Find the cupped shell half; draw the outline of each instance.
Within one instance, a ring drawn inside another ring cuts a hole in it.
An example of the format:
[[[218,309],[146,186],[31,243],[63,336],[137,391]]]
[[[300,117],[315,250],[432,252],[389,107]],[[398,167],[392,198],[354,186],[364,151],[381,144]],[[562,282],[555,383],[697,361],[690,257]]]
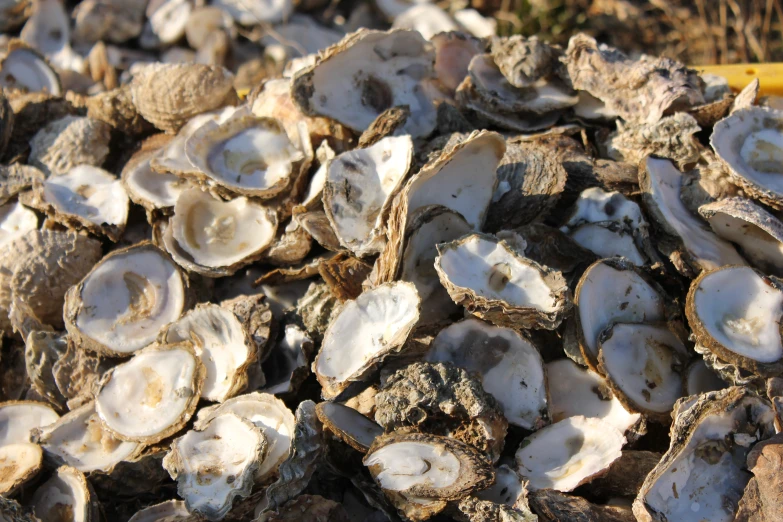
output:
[[[206,122],[189,137],[185,144],[186,157],[199,173],[194,176],[209,185],[216,185],[229,192],[266,199],[274,197],[289,187],[293,179],[299,175],[305,156],[295,143],[291,142],[285,130],[278,121],[270,118],[261,118],[238,111],[236,115],[221,123],[211,120]]]
[[[15,494],[19,488],[29,482],[38,475],[42,468],[43,460],[43,451],[39,445],[31,443],[17,443],[0,446],[0,495],[9,496]]]
[[[149,443],[158,442],[182,429],[196,409],[206,372],[204,366],[189,343],[167,345],[152,345],[136,354],[128,361],[112,368],[103,378],[95,401],[95,409],[107,430],[121,440]]]
[[[259,258],[274,240],[277,229],[277,219],[275,211],[254,202],[243,196],[229,201],[222,201],[194,187],[181,193],[174,207],[174,213],[163,232],[162,242],[166,249],[182,267],[209,277],[219,277],[232,274],[241,267]]]
[[[354,409],[337,402],[322,402],[316,406],[316,413],[320,421],[324,424],[325,428],[354,449],[363,453],[367,452],[374,440],[384,432],[383,428]]]
[[[322,395],[326,398],[332,398],[338,395],[354,381],[361,380],[369,370],[402,347],[419,316],[420,300],[414,286],[410,283],[398,282],[383,285],[361,294],[356,300],[347,302],[331,322],[325,334],[321,349],[313,364],[313,369],[319,382],[323,386]]]
[[[164,252],[149,243],[142,243],[131,247],[113,252],[105,257],[76,285],[67,292],[64,313],[66,328],[82,348],[111,356],[126,356],[145,347],[154,341],[161,327],[179,318],[187,307],[188,299],[188,279]]]
[[[31,442],[33,430],[53,424],[60,418],[57,412],[48,404],[35,401],[9,401],[0,403],[0,446]]]
[[[417,31],[399,30],[384,32],[364,29],[347,36],[341,41],[320,54],[315,65],[298,72],[293,80],[292,91],[295,101],[306,114],[327,116],[357,131],[364,131],[384,111],[392,107],[407,105],[412,112],[401,131],[415,138],[427,136],[435,129],[436,111],[427,82],[434,77],[434,52],[431,45]]]
[[[233,413],[224,413],[214,417],[201,429],[190,430],[172,443],[171,450],[163,460],[163,466],[177,482],[178,493],[184,500],[189,511],[202,515],[210,521],[223,519],[229,512],[236,497],[243,498],[249,496],[254,483],[255,474],[266,453],[267,447],[266,440],[261,430],[250,422]]]
[[[98,522],[100,518],[100,506],[97,498],[91,486],[82,473],[74,468],[67,466],[62,466],[56,470],[53,476],[37,488],[30,499],[30,504],[36,517],[42,520],[71,520],[75,522]]]
[[[720,359],[763,377],[771,377],[783,373],[783,340],[781,336],[780,323],[783,312],[783,286],[779,280],[768,277],[749,267],[730,266],[704,273],[693,281],[687,296],[686,315],[697,344],[706,348]]]
[[[129,197],[133,202],[145,208],[149,215],[170,214],[180,193],[189,187],[189,183],[177,175],[167,172],[157,172],[150,166],[154,158],[161,157],[167,145],[171,143],[172,139],[168,134],[157,134],[142,142],[140,147],[126,163],[121,174],[121,179]]]
[[[62,95],[62,86],[59,76],[45,58],[36,51],[27,46],[19,40],[12,40],[8,45],[6,52],[0,55],[0,87],[12,89],[18,89],[30,92],[44,91],[57,96]]]
[[[561,323],[563,316],[571,307],[570,295],[566,282],[561,273],[543,266],[519,254],[507,243],[492,236],[481,234],[473,234],[449,243],[438,245],[439,254],[435,262],[435,268],[442,283],[455,303],[463,305],[472,313],[497,325],[515,328],[533,328],[554,329]]]

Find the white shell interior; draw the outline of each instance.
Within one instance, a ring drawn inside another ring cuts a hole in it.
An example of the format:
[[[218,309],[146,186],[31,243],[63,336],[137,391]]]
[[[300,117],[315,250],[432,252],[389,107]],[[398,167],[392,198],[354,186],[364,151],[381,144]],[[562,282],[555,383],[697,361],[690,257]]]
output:
[[[403,253],[400,276],[400,280],[413,283],[422,302],[422,322],[434,318],[446,317],[456,310],[456,306],[451,299],[441,284],[434,266],[437,255],[437,244],[451,241],[471,232],[471,228],[460,214],[452,211],[446,211],[427,220],[411,233],[406,242]]]
[[[426,360],[432,362],[449,362],[468,371],[479,375],[484,389],[498,400],[509,423],[528,429],[537,429],[542,425],[547,414],[546,382],[542,359],[536,347],[512,329],[495,326],[474,318],[469,318],[453,324],[440,331],[431,344]]]
[[[97,414],[93,403],[89,403],[67,414],[54,424],[42,430],[40,439],[40,443],[47,452],[59,456],[67,464],[85,473],[97,470],[110,471],[116,464],[132,455],[138,449],[139,444],[135,442],[127,442],[118,440],[103,427]]]
[[[524,261],[502,242],[478,235],[474,235],[452,248],[442,248],[435,265],[440,268],[441,278],[447,278],[450,283],[458,287],[467,289],[484,298],[502,301],[516,307],[529,307],[545,312],[553,312],[557,310],[557,301],[539,269],[535,266]]]
[[[30,442],[31,430],[50,425],[60,418],[53,408],[46,404],[29,401],[22,401],[15,403],[0,404],[0,446],[17,443]]]
[[[193,4],[187,0],[164,0],[158,3],[158,7],[153,10],[150,14],[150,8],[147,9],[148,21],[153,33],[157,36],[161,43],[166,44],[174,43],[184,35],[186,24],[190,14],[193,9]]]
[[[607,375],[631,401],[641,409],[661,413],[670,411],[676,401],[683,393],[682,358],[687,355],[687,350],[680,340],[666,327],[640,324],[617,323],[612,328],[610,337],[600,344],[601,363]]]
[[[18,202],[0,205],[0,247],[5,245],[22,236],[27,232],[38,228],[38,216],[31,210],[26,208]]]
[[[178,198],[174,208],[174,215],[170,221],[173,236],[181,248],[191,256],[197,264],[208,267],[223,267],[232,265],[264,249],[273,241],[276,231],[276,223],[270,210],[243,197],[226,202],[217,199],[196,188],[184,191]]]
[[[637,266],[643,266],[645,263],[645,259],[640,253],[635,243],[632,235],[620,231],[616,232],[599,224],[590,223],[579,226],[569,234],[579,245],[593,252],[601,258],[618,257],[624,257]]]
[[[593,355],[597,356],[597,343],[600,332],[613,322],[651,322],[663,319],[663,298],[643,278],[631,270],[618,270],[604,263],[596,263],[587,270],[580,281],[581,287],[576,301],[585,346]]]
[[[328,163],[326,183],[327,194],[324,200],[324,209],[342,245],[360,256],[379,252],[383,246],[385,236],[383,228],[393,196],[399,189],[409,168],[413,151],[413,143],[410,136],[393,137],[389,136],[366,149],[357,149],[340,154]]]
[[[718,374],[709,368],[706,364],[703,359],[696,359],[693,363],[688,366],[686,376],[686,384],[685,395],[696,395],[726,388],[728,384],[720,378]]]
[[[712,269],[729,264],[746,265],[745,260],[739,255],[733,245],[721,239],[703,226],[703,222],[691,214],[680,199],[680,193],[683,176],[669,160],[649,158],[645,161],[650,183],[650,193],[659,211],[667,223],[680,237],[686,250],[690,253],[702,269]]]
[[[369,448],[375,438],[383,433],[383,428],[354,409],[340,403],[330,402],[325,402],[322,409],[323,414],[327,416],[334,426],[333,427],[339,430],[365,448]]]
[[[750,268],[740,267],[731,267],[708,274],[703,278],[694,294],[695,311],[707,332],[711,337],[727,349],[739,355],[764,363],[773,363],[783,358],[783,348],[779,324],[783,315],[783,293],[766,282]]]
[[[363,292],[356,300],[347,302],[330,324],[325,334],[321,349],[314,366],[314,371],[321,376],[339,382],[347,381],[374,359],[402,345],[419,316],[419,299],[414,286],[408,283],[398,282],[380,286],[374,289]]]
[[[191,341],[197,354],[206,368],[206,376],[200,397],[207,400],[221,402],[237,391],[236,382],[239,377],[238,372],[245,372],[250,359],[254,357],[254,349],[248,344],[243,326],[235,315],[217,305],[209,303],[190,311],[177,321],[166,328],[165,340],[169,343]]]
[[[275,394],[291,392],[291,378],[294,371],[298,368],[305,368],[308,364],[303,348],[305,344],[310,344],[314,342],[303,329],[296,325],[288,324],[285,328],[283,338],[279,341],[270,355],[264,362],[264,374],[266,378],[266,384],[263,389],[264,393]]]
[[[179,318],[185,305],[185,288],[180,274],[173,262],[156,249],[140,248],[130,250],[100,262],[84,280],[81,295],[82,307],[76,318],[76,327],[86,335],[119,353],[131,353],[144,347],[154,341],[161,327]]]
[[[233,413],[249,421],[261,430],[265,437],[267,444],[266,456],[256,473],[257,480],[262,480],[276,472],[280,464],[288,457],[293,438],[296,421],[293,414],[282,401],[271,395],[263,393],[251,393],[232,398],[220,405],[210,409],[203,409],[199,411],[196,427],[200,428],[218,415],[226,413]]]
[[[461,464],[459,458],[439,444],[429,444],[424,442],[410,441],[401,441],[386,445],[379,449],[367,455],[364,461],[365,466],[381,465],[381,470],[375,477],[382,489],[393,491],[405,491],[416,485],[424,485],[434,488],[444,488],[453,485],[459,479]]]
[[[598,418],[612,425],[623,433],[636,424],[641,418],[640,414],[628,412],[610,390],[600,375],[586,368],[581,367],[569,359],[560,359],[546,364],[549,390],[550,410],[553,422],[558,422],[567,418],[581,415],[587,417]]]
[[[475,494],[476,497],[482,500],[487,500],[499,504],[513,506],[522,495],[521,501],[526,504],[526,492],[520,476],[516,470],[505,464],[503,464],[495,468],[495,483],[490,487]]]
[[[761,264],[760,268],[770,265],[774,267],[783,267],[783,243],[761,228],[750,222],[721,212],[717,212],[708,219],[711,227],[719,236],[740,246],[744,255],[752,262]]]
[[[424,170],[411,180],[407,188],[408,196],[407,223],[416,210],[429,205],[442,205],[462,215],[474,229],[480,228],[484,221],[488,205],[492,199],[497,183],[495,172],[505,150],[505,143],[500,136],[493,134],[484,134],[463,143],[450,159],[443,164],[436,167],[434,172]]]
[[[316,66],[312,74],[313,93],[309,103],[318,114],[333,118],[347,126],[360,131],[365,129],[385,110],[395,106],[408,105],[411,113],[401,131],[415,138],[431,134],[436,122],[436,110],[424,83],[433,76],[434,52],[429,43],[416,31],[399,31],[393,33],[369,32],[360,40]]]
[[[192,519],[184,501],[178,500],[169,500],[159,504],[153,505],[136,512],[127,522],[187,522]]]
[[[173,174],[155,172],[150,165],[151,157],[141,161],[128,172],[125,178],[125,182],[129,192],[138,199],[150,202],[157,208],[168,208],[173,207],[180,193],[189,187],[189,182]]]
[[[0,446],[0,494],[7,494],[20,485],[23,480],[31,478],[36,469],[40,469],[42,463],[43,455],[41,448],[37,444],[29,443],[16,443],[7,445]]]
[[[646,222],[638,204],[628,199],[622,194],[618,192],[609,192],[597,187],[593,187],[583,190],[574,205],[572,213],[565,225],[565,229],[587,223],[596,223],[610,221],[620,224],[628,224],[634,231]]]
[[[91,508],[89,500],[90,495],[84,477],[72,468],[62,467],[57,470],[54,476],[40,486],[34,493],[30,502],[36,516],[44,521],[53,521],[66,520],[74,522],[87,522],[91,520],[90,514]]]
[[[54,95],[62,95],[58,77],[52,68],[38,55],[33,50],[18,48],[11,52],[2,62],[0,72],[0,87],[17,88],[26,89],[32,92],[44,90]]]
[[[128,197],[122,184],[118,178],[100,168],[87,165],[81,165],[71,169],[68,173],[47,178],[43,186],[43,199],[58,211],[66,214],[77,215],[99,226],[105,224],[124,226],[127,220],[129,202]]]
[[[578,416],[568,418],[539,430],[525,440],[516,454],[516,460],[520,474],[529,481],[528,487],[532,489],[544,489],[549,488],[565,492],[571,491],[606,469],[621,455],[621,450],[625,442],[625,437],[613,426],[599,419]]]
[[[233,413],[225,413],[213,418],[202,431],[190,430],[172,444],[172,452],[176,452],[181,460],[176,473],[179,494],[185,501],[189,509],[205,515],[210,519],[220,520],[231,508],[233,498],[244,488],[249,488],[262,455],[260,452],[264,442],[262,431]],[[173,476],[171,464],[166,461],[173,456],[170,452],[164,460],[164,466]]]
[[[233,17],[235,21],[243,25],[253,25],[261,23],[277,23],[287,19],[291,14],[295,5],[292,0],[257,0],[251,3],[241,0],[215,0],[211,4],[225,10]]]
[[[190,352],[180,347],[141,352],[128,361],[115,367],[109,381],[102,386],[96,397],[95,408],[101,419],[109,429],[127,439],[153,438],[182,420],[195,392],[196,373],[198,368],[196,357]]]

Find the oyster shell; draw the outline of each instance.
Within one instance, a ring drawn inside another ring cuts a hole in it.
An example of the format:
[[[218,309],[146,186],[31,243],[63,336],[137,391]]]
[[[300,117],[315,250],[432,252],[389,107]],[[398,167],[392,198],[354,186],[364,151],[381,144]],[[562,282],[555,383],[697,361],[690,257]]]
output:
[[[198,64],[151,64],[135,68],[130,86],[131,97],[139,113],[148,121],[163,131],[176,132],[193,116],[216,109],[230,103],[236,95],[233,89],[233,75],[223,67]]]
[[[71,169],[65,174],[50,177],[36,188],[35,198],[25,202],[45,212],[54,221],[77,228],[85,228],[93,233],[105,235],[114,242],[118,241],[124,232],[128,218],[129,198],[120,180],[105,170],[88,165],[80,165]]]
[[[104,428],[95,410],[95,404],[91,402],[71,411],[53,423],[35,430],[34,436],[37,443],[41,445],[48,457],[56,462],[71,466],[84,473],[99,471],[109,473],[122,461],[132,459],[142,449],[140,443],[118,440]]]
[[[175,500],[169,500],[159,504],[151,505],[136,512],[127,522],[192,522],[192,517],[186,506],[185,501]]]
[[[198,305],[176,321],[164,327],[160,334],[160,342],[170,344],[189,341],[204,365],[206,372],[205,378],[201,391],[201,398],[215,402],[222,402],[242,391],[247,387],[249,366],[255,363],[257,358],[257,348],[239,318],[230,311],[211,303]]]
[[[96,396],[95,407],[103,425],[111,434],[121,440],[149,443],[158,442],[180,430],[194,413],[205,378],[205,368],[188,342],[170,345],[152,345],[136,353],[129,361],[116,366],[107,372],[103,378]]]
[[[18,202],[14,203],[10,203],[0,206],[0,249],[29,232],[38,228],[38,217],[34,212],[28,209]]]
[[[584,34],[578,34],[571,38],[564,58],[573,87],[587,92],[606,103],[607,107],[627,121],[652,124],[668,113],[704,103],[701,87],[702,81],[696,72],[669,58],[653,58],[645,56],[638,60],[632,60],[616,49],[606,46],[599,47],[596,40]]]
[[[606,472],[610,465],[621,456],[621,449],[626,441],[622,433],[610,424],[599,419],[576,416],[567,418],[542,429],[525,439],[516,454],[517,469],[523,478],[528,480],[528,487],[533,490],[546,489],[568,492]]]
[[[34,401],[9,401],[0,403],[0,447],[8,445],[26,443],[30,442],[33,430],[50,425],[60,418],[56,411],[46,403]]]
[[[323,193],[324,210],[341,244],[360,257],[380,252],[383,246],[385,230],[384,225],[391,207],[392,199],[400,189],[410,166],[413,152],[413,142],[409,136],[384,138],[369,147],[343,153],[329,161]]]
[[[146,3],[138,0],[127,2],[118,2],[114,0],[87,0],[78,4],[73,11],[74,25],[73,38],[74,42],[94,43],[100,41],[108,41],[116,43],[122,43],[140,35],[143,27]]]
[[[390,375],[374,398],[376,407],[375,419],[387,432],[407,428],[422,432],[448,436],[470,445],[487,455],[494,461],[498,459],[502,450],[508,424],[502,413],[502,408],[492,395],[484,391],[479,380],[464,370],[449,363],[429,363],[421,362],[411,364]]]
[[[410,283],[398,282],[383,285],[363,293],[355,300],[346,302],[329,324],[320,351],[311,367],[321,385],[323,398],[334,398],[349,386],[351,382],[363,379],[368,372],[387,357],[401,349],[419,316],[420,300],[414,286]]]
[[[230,511],[235,497],[243,498],[249,496],[254,483],[254,478],[260,463],[266,455],[267,445],[263,432],[252,423],[233,413],[227,412],[215,416],[202,428],[189,431],[172,443],[171,450],[163,460],[163,466],[177,482],[178,493],[184,500],[188,510],[204,516],[209,520],[221,520]]]
[[[723,379],[721,379],[718,373],[714,371],[707,365],[703,359],[694,359],[687,366],[683,373],[684,379],[683,396],[696,395],[721,390],[729,386]]]
[[[731,244],[719,238],[709,230],[685,207],[680,198],[680,192],[683,182],[683,175],[667,160],[649,157],[643,162],[639,171],[639,181],[645,206],[664,237],[659,240],[658,248],[663,254],[668,255],[678,270],[685,274],[697,274],[702,270],[707,270],[730,264],[741,265],[747,264]],[[668,244],[667,237],[673,242]]]
[[[586,363],[595,371],[599,371],[597,363],[599,337],[601,332],[614,322],[648,322],[666,320],[666,297],[661,287],[645,272],[638,268],[629,261],[621,258],[599,260],[592,264],[583,274],[576,288],[574,301],[577,309],[576,315],[580,349]]]
[[[376,438],[383,434],[383,428],[354,409],[336,402],[324,402],[316,405],[316,413],[325,428],[351,447],[360,452],[366,453]]]
[[[746,390],[734,387],[679,401],[676,409],[670,447],[660,462],[647,477],[633,505],[634,516],[641,522],[680,520],[684,522],[707,520],[733,522],[737,506],[750,476],[744,469],[746,457],[753,443],[767,438],[774,433],[772,410],[768,402]]]
[[[193,2],[189,0],[155,0],[147,3],[145,12],[147,20],[142,30],[140,41],[141,46],[145,48],[157,48],[167,44],[172,44],[181,39],[185,32],[187,21],[193,8]]]
[[[29,92],[44,91],[57,96],[62,95],[62,88],[59,76],[44,57],[34,50],[28,47],[19,40],[12,40],[8,45],[4,53],[0,53],[0,87],[23,90]]]
[[[701,206],[698,211],[709,223],[713,230],[718,236],[739,246],[744,257],[748,259],[752,264],[767,273],[777,276],[783,275],[783,223],[760,206],[747,199],[746,198],[728,198]]]
[[[70,172],[76,167],[82,165],[101,166],[109,153],[110,126],[104,122],[90,118],[73,116],[69,115],[50,123],[35,134],[30,143],[31,148],[29,160],[30,164],[40,169],[48,175],[53,174],[66,174]]]
[[[83,348],[110,356],[126,356],[152,343],[161,327],[179,318],[185,309],[187,301],[188,280],[166,254],[148,242],[109,253],[77,284],[67,292],[64,316],[67,331]]]
[[[675,403],[682,395],[684,383],[684,366],[690,355],[682,340],[665,326],[647,324],[615,323],[599,334],[598,347],[599,368],[606,377],[606,381],[630,412],[639,412],[650,418],[667,424],[670,419],[670,413]]]
[[[748,454],[747,460],[748,468],[753,474],[756,480],[763,514],[766,520],[773,520],[782,512],[781,495],[777,487],[782,470],[781,463],[781,435],[775,435],[769,439],[757,443]]]
[[[174,212],[163,234],[163,243],[176,262],[187,269],[211,277],[230,275],[241,267],[250,263],[262,255],[274,239],[277,228],[277,219],[275,211],[242,197],[225,202],[195,188],[181,192],[174,206]]]
[[[289,18],[294,8],[294,2],[291,0],[266,0],[257,3],[249,4],[240,0],[217,0],[213,4],[229,13],[237,23],[244,25],[252,25],[262,23],[272,24],[280,22]]]
[[[486,487],[493,481],[494,475],[489,465],[475,449],[464,443],[448,438],[425,434],[409,433],[394,433],[377,437],[363,460],[379,487],[394,501],[396,496],[416,503],[418,499],[441,500],[453,500],[461,498],[472,491]]]
[[[783,116],[783,112],[761,107],[749,107],[734,112],[715,125],[710,141],[712,148],[727,168],[732,181],[741,187],[751,196],[777,209],[783,208],[783,187],[777,178],[780,171],[779,163],[783,153],[780,146],[782,137],[778,127],[780,121]]]
[[[686,314],[697,343],[712,352],[721,359],[763,377],[770,377],[783,373],[783,342],[778,324],[783,313],[783,288],[778,281],[772,279],[749,267],[730,266],[704,273],[694,280],[687,295]],[[732,299],[722,299],[723,295],[730,295]]]
[[[385,32],[362,29],[349,35],[320,54],[315,64],[297,73],[292,81],[292,91],[295,102],[307,114],[329,117],[354,130],[363,131],[385,110],[392,107],[408,105],[412,113],[400,131],[415,138],[429,135],[435,128],[436,110],[426,82],[434,76],[433,68],[435,55],[431,45],[417,31],[397,30]]]
[[[37,488],[30,499],[30,503],[36,516],[42,520],[72,520],[76,522],[96,522],[100,520],[100,506],[93,490],[83,474],[74,468],[67,466],[62,466],[56,470],[52,477]]]
[[[266,383],[262,389],[266,393],[277,395],[296,392],[304,380],[310,373],[310,361],[314,352],[314,346],[313,341],[302,328],[294,324],[287,324],[284,329],[282,338],[272,350],[267,360],[263,365],[263,371],[266,378]]]
[[[5,205],[14,197],[18,194],[32,187],[36,182],[40,182],[45,179],[45,175],[38,169],[32,166],[15,163],[8,166],[0,165],[0,204]]]
[[[298,175],[305,158],[298,142],[292,143],[284,129],[279,122],[270,118],[261,118],[239,112],[223,122],[207,121],[196,130],[185,142],[185,154],[187,158],[208,184],[215,184],[230,192],[267,199],[275,196],[285,190]]]
[[[300,495],[279,508],[277,512],[270,515],[265,522],[297,522],[303,519],[311,520],[309,519],[325,522],[349,522],[350,519],[346,511],[341,504],[316,495]]]
[[[483,388],[497,400],[508,422],[526,429],[539,429],[549,421],[546,375],[541,357],[536,347],[528,340],[512,329],[494,326],[473,318],[469,318],[446,327],[440,331],[433,341],[425,359],[429,362],[448,362],[480,376]]]
[[[464,305],[468,311],[497,325],[518,328],[533,328],[554,329],[561,323],[563,316],[571,307],[570,292],[561,273],[540,265],[516,252],[509,244],[492,236],[481,234],[473,234],[452,242],[438,245],[439,254],[435,261],[435,268],[443,285],[455,303]]]
[[[606,145],[607,149],[607,155],[614,160],[637,164],[648,156],[653,155],[672,160],[680,170],[685,170],[689,167],[693,167],[700,158],[701,145],[696,137],[701,128],[692,116],[683,112],[678,112],[670,116],[666,116],[652,124],[624,124],[618,122],[618,130],[610,136]]]
[[[194,427],[199,430],[204,429],[215,417],[229,413],[234,414],[248,421],[261,430],[266,441],[266,453],[255,473],[255,480],[260,483],[267,482],[277,476],[279,467],[289,456],[296,427],[296,420],[291,412],[282,401],[271,395],[264,393],[255,392],[238,396],[227,400],[222,404],[199,410]]]
[[[40,471],[42,467],[43,455],[41,448],[37,444],[25,443],[16,443],[0,446],[0,494],[7,496],[13,495],[21,487],[32,480]]]

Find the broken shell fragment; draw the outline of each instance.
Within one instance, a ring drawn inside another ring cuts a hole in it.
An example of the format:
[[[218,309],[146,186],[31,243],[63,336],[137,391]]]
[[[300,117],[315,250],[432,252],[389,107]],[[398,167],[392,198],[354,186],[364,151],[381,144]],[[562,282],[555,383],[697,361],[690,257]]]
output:
[[[68,225],[85,228],[96,234],[103,234],[113,241],[118,241],[123,233],[126,225],[129,207],[129,200],[121,181],[111,174],[99,168],[86,165],[81,165],[71,169],[68,173],[47,178],[38,191],[39,208],[47,212],[48,216],[58,222]]]
[[[64,312],[66,327],[70,335],[80,343],[83,348],[111,356],[126,356],[152,343],[161,327],[179,318],[186,307],[188,282],[185,276],[164,252],[149,243],[142,243],[135,246],[113,252],[102,259],[79,284],[72,287],[67,294]]]
[[[18,444],[31,442],[32,433],[35,429],[50,425],[60,418],[53,408],[46,403],[33,401],[8,401],[0,404],[0,447],[13,444]]]
[[[324,209],[341,244],[360,257],[380,252],[384,242],[384,225],[388,216],[393,196],[398,192],[410,167],[413,151],[413,142],[409,136],[393,137],[389,136],[366,148],[346,152],[329,161],[323,193]]]
[[[164,238],[166,248],[179,264],[180,258],[172,249],[181,249],[192,261],[182,266],[208,276],[229,275],[260,256],[274,240],[277,228],[277,219],[274,211],[242,197],[225,202],[195,188],[181,192],[174,207],[174,214],[170,219]]]
[[[681,339],[664,326],[645,324],[616,323],[599,334],[599,366],[616,395],[632,412],[638,412],[667,424],[676,400],[682,396],[684,366],[690,355]]]
[[[38,218],[34,212],[28,209],[18,202],[7,204],[0,206],[0,248],[8,244],[24,235],[28,232],[38,228]]]
[[[176,500],[170,500],[157,504],[138,510],[127,522],[192,522],[192,516],[188,510],[184,501]]]
[[[63,95],[59,76],[44,57],[18,40],[14,40],[7,46],[7,52],[0,54],[0,87],[15,89],[19,89],[30,92],[44,91],[57,96]]]
[[[781,172],[780,162],[783,157],[783,135],[778,128],[783,117],[783,112],[761,107],[749,107],[734,112],[715,125],[710,141],[713,149],[727,168],[732,181],[745,189],[748,194],[775,208],[783,208],[783,185],[778,178]]]
[[[691,273],[697,274],[702,270],[708,270],[729,264],[742,265],[747,264],[731,244],[719,238],[704,226],[685,206],[680,198],[680,192],[683,182],[683,176],[669,160],[648,157],[640,166],[639,175],[640,186],[643,192],[643,201],[653,220],[665,235],[673,238],[678,245],[672,248],[667,246],[665,241],[658,241],[658,247],[662,253],[670,256],[678,270],[686,274]]]
[[[102,121],[87,117],[79,117],[69,115],[51,122],[35,134],[30,142],[31,149],[29,159],[30,164],[40,169],[47,174],[67,174],[80,165],[86,165],[100,167],[108,155],[111,127]]]
[[[42,182],[46,176],[37,168],[27,165],[22,165],[17,162],[9,166],[0,165],[0,205],[6,205],[14,197],[33,186],[37,182]]]
[[[294,324],[287,324],[283,332],[283,337],[271,351],[262,368],[266,379],[266,383],[262,390],[267,393],[277,395],[296,392],[304,380],[310,373],[310,363],[314,348],[313,341],[303,329]]]
[[[121,174],[121,179],[128,195],[133,202],[145,208],[148,213],[170,213],[179,195],[189,187],[189,182],[171,173],[165,172],[157,172],[152,169],[151,163],[153,159],[161,156],[165,146],[171,142],[170,135],[158,134],[144,141],[140,148],[126,163]]]
[[[236,497],[243,498],[249,496],[254,483],[255,474],[266,453],[266,440],[261,430],[250,422],[233,413],[223,413],[212,418],[202,429],[191,430],[173,442],[170,451],[163,460],[163,466],[176,481],[178,494],[183,498],[189,511],[202,515],[211,521],[220,520],[229,512]]]
[[[140,448],[139,443],[118,440],[104,428],[96,412],[94,403],[89,403],[71,411],[52,424],[36,430],[35,438],[49,456],[84,473],[99,471],[109,473],[121,461],[130,459]]]
[[[561,273],[540,265],[516,252],[509,244],[492,236],[481,234],[474,234],[446,244],[437,245],[439,254],[435,262],[435,268],[443,285],[455,303],[463,305],[470,312],[497,325],[518,328],[533,328],[554,329],[561,323],[563,316],[571,307],[570,296],[566,282]]]
[[[410,283],[398,282],[383,285],[363,293],[355,300],[346,302],[329,325],[319,353],[313,364],[313,371],[323,388],[322,395],[326,398],[336,397],[353,381],[361,380],[369,370],[402,347],[419,316],[420,300],[414,286]]]
[[[774,433],[772,409],[767,401],[744,389],[737,387],[686,399],[687,403],[680,402],[672,429],[671,446],[657,466],[648,475],[633,505],[634,516],[641,522],[661,522],[669,520],[696,522],[707,520],[718,522],[732,522],[750,475],[744,470],[746,457],[754,442],[768,438]]]
[[[257,349],[238,317],[231,312],[215,304],[209,303],[198,305],[175,322],[167,326],[161,331],[160,338],[162,343],[170,344],[189,341],[206,368],[206,376],[201,391],[201,398],[215,402],[222,402],[242,391],[247,387],[249,366],[256,362]]]
[[[699,207],[699,212],[709,223],[715,233],[720,237],[737,245],[745,258],[749,260],[752,264],[766,273],[777,276],[783,275],[783,230],[783,224],[773,215],[758,205],[747,199],[737,197],[723,199]]]
[[[490,325],[473,317],[453,324],[440,331],[432,342],[426,360],[430,362],[448,362],[480,376],[484,389],[498,401],[508,422],[529,429],[538,429],[549,422],[546,376],[541,357],[536,347],[514,330]]]
[[[234,193],[268,199],[284,191],[298,175],[305,155],[291,141],[279,122],[270,118],[261,118],[240,112],[223,122],[207,121],[188,138],[185,144],[185,156],[200,174],[196,176]]]
[[[276,477],[280,465],[288,458],[294,436],[296,421],[293,414],[280,399],[265,393],[254,392],[249,394],[241,395],[227,400],[223,403],[209,408],[202,408],[198,413],[198,417],[194,425],[195,429],[200,430],[204,429],[213,418],[228,413],[232,413],[248,421],[261,430],[266,441],[266,454],[255,473],[256,482],[265,483]]]
[[[709,368],[703,359],[696,358],[686,368],[684,372],[684,383],[683,396],[698,395],[714,391],[721,390],[729,386],[726,382],[720,378],[719,374]]]
[[[436,110],[426,82],[435,76],[433,68],[435,55],[431,45],[417,31],[399,30],[384,32],[363,29],[346,37],[320,54],[315,65],[298,72],[292,81],[292,91],[295,101],[306,114],[327,116],[357,131],[363,131],[384,111],[392,107],[407,105],[412,112],[400,131],[415,138],[428,136],[434,129],[436,122]]]
[[[34,478],[42,468],[43,452],[38,444],[26,443],[14,443],[0,446],[0,494],[7,496],[13,495],[19,488]]]
[[[712,352],[721,359],[763,377],[771,377],[783,373],[783,343],[779,326],[783,312],[783,289],[779,281],[771,279],[748,267],[731,266],[704,273],[693,281],[687,296],[686,314],[697,343]]]
[[[472,491],[486,487],[493,481],[494,475],[487,461],[474,449],[466,444],[448,438],[431,435],[411,433],[394,433],[377,437],[363,460],[381,490],[402,494],[414,501],[418,496],[425,499],[448,500],[459,499]]]
[[[180,430],[194,413],[205,378],[205,368],[188,342],[170,345],[152,345],[138,352],[129,361],[114,367],[105,374],[95,399],[95,408],[103,424],[113,435],[121,440],[149,443],[158,442]]]
[[[616,258],[597,261],[585,271],[577,286],[575,293],[575,304],[577,308],[578,332],[580,349],[586,362],[594,371],[598,371],[598,345],[600,333],[614,322],[642,322],[661,321],[665,319],[665,296],[662,289],[647,274],[627,260]]]
[[[383,428],[354,409],[336,402],[324,402],[316,405],[316,414],[327,430],[331,432],[344,442],[359,452],[366,453],[376,438],[383,434]]]
[[[76,522],[96,522],[100,520],[100,507],[91,486],[82,473],[70,466],[62,466],[56,470],[54,476],[37,488],[29,502],[36,516],[42,520],[47,521],[61,520],[65,518]]]
[[[535,489],[554,489],[559,491],[568,492],[604,473],[614,461],[621,456],[621,450],[626,441],[622,433],[608,423],[598,419],[575,416],[563,420],[542,429],[525,439],[516,454],[518,470],[524,479],[528,480],[528,487]]]

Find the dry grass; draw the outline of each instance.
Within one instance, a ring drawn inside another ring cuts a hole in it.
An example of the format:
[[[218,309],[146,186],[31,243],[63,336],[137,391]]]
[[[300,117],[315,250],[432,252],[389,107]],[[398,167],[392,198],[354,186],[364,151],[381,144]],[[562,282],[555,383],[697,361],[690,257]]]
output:
[[[602,41],[631,53],[646,53],[673,57],[690,64],[704,64],[783,61],[783,0],[500,0],[473,0],[471,4],[487,12],[493,12],[498,19],[500,34],[542,35],[547,40],[565,45],[570,35],[578,31],[587,32]]]

